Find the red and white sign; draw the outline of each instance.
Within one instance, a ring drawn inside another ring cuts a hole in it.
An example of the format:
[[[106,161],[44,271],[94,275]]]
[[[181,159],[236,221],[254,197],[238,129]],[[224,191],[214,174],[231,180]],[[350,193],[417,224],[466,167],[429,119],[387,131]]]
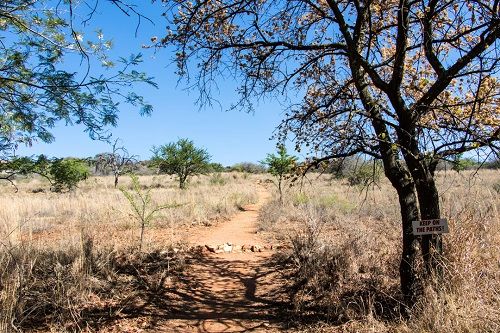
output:
[[[419,235],[438,234],[449,233],[448,223],[447,219],[434,219],[430,220],[412,221],[413,233],[415,235]]]

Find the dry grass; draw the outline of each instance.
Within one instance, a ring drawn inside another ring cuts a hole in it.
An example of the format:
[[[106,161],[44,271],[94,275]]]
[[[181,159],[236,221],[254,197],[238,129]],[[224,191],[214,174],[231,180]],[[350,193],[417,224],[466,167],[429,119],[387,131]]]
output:
[[[31,331],[75,332],[80,331],[94,332],[101,322],[137,311],[150,302],[170,278],[184,267],[184,250],[190,245],[183,242],[185,233],[228,218],[244,205],[256,201],[255,179],[241,174],[222,174],[215,182],[210,176],[203,176],[193,179],[188,190],[180,190],[176,181],[166,176],[140,176],[140,183],[145,189],[150,187],[153,200],[159,204],[180,204],[180,206],[162,211],[162,215],[147,227],[142,252],[137,252],[139,237],[139,225],[130,214],[131,207],[119,189],[114,189],[112,177],[98,177],[87,180],[73,193],[57,194],[39,190],[49,187],[38,178],[18,181],[19,192],[15,193],[8,185],[1,186],[0,203],[2,208],[0,214],[0,332]],[[124,176],[121,180],[123,187],[130,188],[130,179]]]
[[[499,171],[482,171],[478,173],[440,173],[437,178],[440,190],[442,215],[449,219],[451,233],[444,236],[445,258],[445,281],[426,289],[426,297],[410,312],[410,318],[404,319],[399,315],[399,290],[400,222],[396,194],[386,181],[367,190],[324,175],[304,182],[302,189],[297,186],[287,190],[283,207],[276,199],[269,202],[260,213],[261,230],[291,246],[281,259],[290,282],[290,296],[294,309],[293,318],[299,321],[302,332],[500,332],[500,254]],[[178,190],[176,181],[164,176],[142,176],[140,181],[144,188],[151,188],[156,203],[183,205],[166,211],[146,229],[144,251],[138,253],[139,226],[130,215],[130,206],[120,191],[113,188],[111,177],[91,178],[73,193],[59,194],[40,191],[48,185],[37,179],[19,181],[20,192],[16,193],[7,185],[0,185],[0,309],[0,332],[10,332],[15,327],[25,331],[51,331],[56,332],[93,331],[107,320],[131,313],[151,301],[172,275],[184,268],[184,259],[177,250],[188,245],[182,242],[186,233],[229,217],[245,204],[256,200],[255,182],[265,177],[230,173],[219,177],[205,176],[193,179],[187,191]],[[128,178],[122,177],[122,186],[131,186]]]
[[[28,242],[23,242],[18,246],[12,247],[7,251],[0,252],[0,277],[3,287],[0,293],[0,303],[2,310],[0,318],[0,331],[4,333],[17,332],[95,332],[102,322],[106,322],[125,314],[131,315],[139,311],[150,299],[164,288],[166,280],[180,272],[184,266],[184,257],[180,254],[175,254],[173,248],[150,252],[137,252],[115,251],[108,248],[94,248],[93,238],[83,235],[81,245],[57,249],[45,249],[35,248]]]
[[[75,192],[60,194],[45,192],[33,193],[33,190],[48,187],[37,179],[19,184],[20,192],[16,193],[5,183],[1,189],[0,204],[4,208],[0,213],[0,239],[14,244],[20,240],[28,240],[36,242],[38,246],[58,248],[79,242],[82,229],[92,235],[99,245],[110,243],[116,248],[123,246],[128,247],[139,238],[139,225],[130,215],[131,207],[121,192],[113,187],[112,177],[93,177],[86,181]],[[145,245],[154,249],[158,244],[182,240],[182,231],[191,226],[208,225],[228,218],[242,206],[256,201],[255,180],[244,177],[240,174],[234,173],[220,176],[225,180],[224,184],[211,182],[210,176],[201,176],[193,179],[188,190],[180,190],[176,181],[166,176],[142,176],[139,181],[144,188],[152,188],[151,193],[154,201],[159,204],[179,204],[179,207],[162,211],[161,217],[154,221],[146,232]],[[121,186],[128,188],[131,180],[127,177],[122,177]]]
[[[284,206],[280,206],[277,200],[270,202],[261,213],[261,230],[276,234],[283,241],[289,242],[291,248],[281,260],[285,264],[290,282],[290,296],[295,309],[295,317],[303,321],[320,319],[328,324],[303,325],[305,332],[500,332],[500,233],[499,194],[496,189],[500,171],[481,171],[476,174],[472,172],[451,172],[438,174],[437,179],[440,190],[442,214],[450,221],[450,234],[444,236],[445,260],[445,279],[426,291],[426,296],[411,312],[409,319],[401,319],[398,268],[401,248],[399,210],[395,193],[386,181],[368,190],[349,186],[346,181],[331,179],[327,176],[312,179],[310,183],[306,182],[302,189],[295,187],[288,190]]]

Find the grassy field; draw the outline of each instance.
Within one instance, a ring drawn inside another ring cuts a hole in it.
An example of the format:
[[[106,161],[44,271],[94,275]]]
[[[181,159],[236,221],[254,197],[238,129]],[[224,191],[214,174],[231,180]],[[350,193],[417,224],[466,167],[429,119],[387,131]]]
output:
[[[423,298],[411,312],[409,320],[401,319],[398,268],[401,250],[399,209],[395,192],[386,180],[367,188],[349,186],[345,180],[338,180],[328,176],[309,176],[310,182],[306,180],[301,188],[296,186],[288,190],[282,207],[276,199],[263,208],[261,215],[261,228],[290,243],[291,247],[282,260],[292,285],[289,292],[298,319],[316,321],[321,320],[324,324],[315,324],[305,331],[312,332],[500,332],[500,190],[500,171],[481,171],[477,173],[469,172],[442,172],[437,175],[437,182],[440,190],[442,215],[449,220],[450,232],[444,236],[444,279],[426,290]]]
[[[178,189],[178,182],[166,176],[143,176],[139,178],[142,194],[151,189],[152,204],[171,205],[176,207],[164,210],[146,227],[142,251],[138,252],[140,227],[130,204],[120,190],[113,187],[113,179],[109,177],[93,177],[82,183],[76,191],[60,194],[48,191],[49,185],[38,179],[24,179],[17,182],[19,189],[17,193],[7,184],[2,184],[0,198],[0,304],[0,332],[12,332],[14,327],[26,331],[50,331],[57,332],[96,331],[101,324],[96,318],[105,318],[118,313],[132,303],[139,302],[162,288],[166,279],[184,267],[184,257],[178,251],[189,246],[182,241],[192,228],[201,228],[227,219],[244,205],[256,201],[255,180],[244,174],[233,173],[213,176],[203,176],[192,179],[189,189],[185,191]],[[122,176],[121,187],[131,192],[131,179]]]
[[[49,186],[39,179],[23,180],[19,182],[19,192],[15,194],[8,184],[2,184],[0,198],[0,205],[4,207],[0,213],[0,238],[13,245],[22,240],[44,247],[59,248],[80,243],[81,233],[91,234],[100,245],[118,248],[133,246],[138,239],[139,231],[139,224],[132,213],[131,206],[121,191],[113,187],[113,179],[109,177],[92,177],[81,184],[76,191],[60,194],[45,191]],[[216,176],[201,176],[193,179],[188,191],[179,190],[177,181],[167,176],[142,176],[139,181],[144,191],[150,188],[153,202],[160,205],[180,205],[174,208],[162,210],[159,217],[153,221],[146,232],[145,247],[155,248],[182,239],[182,234],[177,234],[190,226],[207,225],[226,219],[236,212],[243,205],[256,201],[255,188],[247,175],[234,173]],[[120,187],[131,191],[131,179],[125,176],[121,180]],[[164,238],[168,235],[173,239]]]
[[[283,206],[279,202],[275,188],[269,183],[268,188],[275,196],[260,211],[260,231],[276,242],[287,245],[276,256],[276,266],[288,277],[287,293],[293,307],[287,319],[297,324],[295,330],[308,332],[500,332],[500,171],[438,173],[442,215],[450,220],[450,234],[444,235],[445,279],[425,291],[425,296],[405,319],[401,315],[398,269],[401,248],[399,213],[395,191],[385,179],[369,188],[348,185],[346,180],[312,174],[300,184],[286,188]],[[112,177],[89,178],[75,192],[58,194],[43,190],[49,187],[39,179],[18,180],[18,194],[7,184],[0,185],[0,309],[0,332],[6,332],[15,325],[25,331],[50,331],[54,332],[93,331],[102,323],[94,319],[104,311],[121,311],[141,293],[155,293],[169,276],[186,267],[180,248],[189,246],[182,241],[191,229],[215,224],[228,218],[246,204],[255,202],[257,184],[272,176],[235,173],[194,177],[186,191],[178,190],[176,181],[166,176],[143,176],[139,178],[143,190],[150,189],[155,203],[180,205],[166,210],[146,228],[143,251],[138,253],[139,225],[131,213],[131,207],[120,190],[113,188]],[[130,189],[130,179],[122,177],[121,186]]]

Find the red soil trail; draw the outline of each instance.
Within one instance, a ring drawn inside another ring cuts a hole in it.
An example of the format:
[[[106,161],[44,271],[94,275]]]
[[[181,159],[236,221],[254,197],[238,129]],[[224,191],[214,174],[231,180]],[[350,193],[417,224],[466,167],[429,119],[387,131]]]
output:
[[[188,243],[195,245],[218,245],[228,243],[240,245],[251,244],[263,244],[264,240],[256,233],[259,211],[263,204],[269,200],[271,195],[265,187],[259,185],[257,189],[257,195],[258,201],[254,204],[250,204],[243,207],[242,211],[239,212],[228,221],[226,221],[208,230],[204,230],[188,236]]]
[[[269,263],[272,251],[262,252],[216,253],[205,253],[194,261],[177,281],[166,292],[169,299],[166,312],[151,331],[162,332],[194,332],[201,333],[224,332],[281,332],[285,330],[282,323],[277,318],[277,314],[284,305],[279,274]],[[192,234],[187,240],[193,245],[220,244],[228,243],[240,245],[263,245],[266,241],[256,232],[259,210],[270,197],[269,191],[265,187],[258,185],[258,201],[254,204],[246,206],[230,220],[202,232]]]

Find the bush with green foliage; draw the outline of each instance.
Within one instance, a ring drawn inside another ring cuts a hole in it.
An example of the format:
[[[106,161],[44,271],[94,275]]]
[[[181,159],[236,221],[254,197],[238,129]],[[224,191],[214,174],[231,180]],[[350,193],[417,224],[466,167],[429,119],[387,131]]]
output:
[[[286,177],[288,175],[292,172],[296,164],[297,158],[288,154],[285,147],[281,145],[278,149],[278,155],[268,154],[265,160],[260,163],[268,167],[268,172],[275,176],[277,180],[276,184],[278,188],[280,204],[283,202],[282,184]]]
[[[381,163],[376,162],[372,162],[364,161],[359,164],[353,167],[346,171],[347,179],[350,186],[367,186],[371,184],[376,184],[380,181],[383,171]]]
[[[214,162],[209,164],[209,171],[212,172],[221,173],[219,172],[224,172],[226,169],[223,165],[219,163]]]
[[[65,190],[71,190],[77,187],[78,183],[88,178],[89,174],[89,169],[87,165],[84,161],[78,159],[69,158],[65,159],[55,159],[50,166],[50,175],[53,181],[52,190],[56,192],[61,192]]]
[[[459,172],[462,171],[475,168],[476,167],[478,167],[478,163],[476,162],[471,158],[463,158],[462,156],[458,156],[453,162],[452,170]]]
[[[14,182],[14,179],[18,176],[28,176],[32,174],[37,174],[41,176],[50,180],[49,169],[51,161],[44,155],[40,155],[37,157],[16,157],[6,160],[2,160],[0,164],[0,180],[4,180],[10,182],[14,187],[17,192],[17,187]]]
[[[230,167],[229,171],[244,172],[255,174],[260,173],[264,173],[267,171],[265,166],[261,164],[258,164],[250,162],[240,162],[242,163],[237,163]]]
[[[180,139],[176,142],[167,144],[159,147],[153,147],[152,152],[153,150],[154,155],[151,160],[151,164],[159,169],[160,172],[172,175],[177,175],[179,182],[179,187],[184,190],[189,177],[201,174],[204,174],[210,171],[210,156],[205,149],[195,147],[193,141],[186,139]]]

